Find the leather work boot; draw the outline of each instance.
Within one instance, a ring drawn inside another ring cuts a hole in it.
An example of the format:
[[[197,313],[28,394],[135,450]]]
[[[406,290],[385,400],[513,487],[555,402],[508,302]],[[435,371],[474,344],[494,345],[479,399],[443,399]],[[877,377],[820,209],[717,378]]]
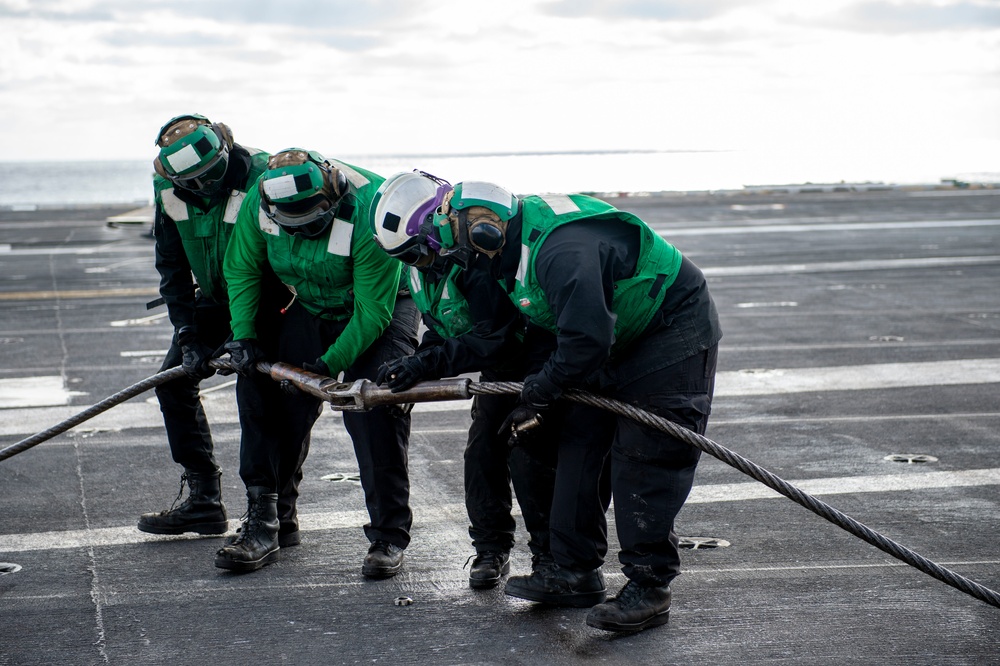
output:
[[[532,574],[543,571],[555,565],[554,557],[548,552],[543,552],[532,555],[532,564],[531,568]]]
[[[634,632],[664,624],[668,621],[671,602],[671,592],[669,586],[653,587],[645,587],[629,580],[619,593],[613,598],[592,608],[586,619],[586,625],[607,631]]]
[[[279,496],[277,505],[279,524],[279,531],[278,535],[280,548],[286,548],[300,545],[301,539],[299,528],[299,522],[297,516],[297,506],[296,497]]]
[[[267,493],[268,487],[252,486],[247,488],[248,506],[246,516],[238,534],[232,541],[217,551],[215,562],[215,566],[240,572],[253,571],[277,560],[279,554],[277,506],[277,493]]]
[[[377,540],[372,543],[363,562],[362,571],[363,575],[370,578],[388,578],[394,576],[400,571],[404,556],[403,549],[386,541]]]
[[[535,571],[529,576],[519,576],[511,577],[506,584],[504,591],[506,595],[558,606],[585,608],[603,602],[606,596],[606,588],[601,570],[578,571],[562,567],[554,563],[549,567]]]
[[[221,500],[221,470],[210,473],[200,473],[187,470],[181,475],[181,485],[178,495],[170,509],[154,513],[147,513],[140,516],[137,526],[139,530],[147,533],[176,535],[188,532],[213,535],[225,533],[228,529],[228,522],[225,508]],[[189,495],[179,506],[175,506],[182,495],[185,482],[189,488]]]
[[[279,496],[277,505],[279,522],[278,541],[280,548],[287,548],[300,545],[301,539],[295,501]],[[236,534],[227,538],[226,545],[230,545],[239,539],[242,527],[236,529]]]
[[[503,575],[509,573],[510,567],[510,556],[508,551],[483,551],[475,556],[470,569],[469,580],[470,587],[474,589],[490,589],[496,587]]]

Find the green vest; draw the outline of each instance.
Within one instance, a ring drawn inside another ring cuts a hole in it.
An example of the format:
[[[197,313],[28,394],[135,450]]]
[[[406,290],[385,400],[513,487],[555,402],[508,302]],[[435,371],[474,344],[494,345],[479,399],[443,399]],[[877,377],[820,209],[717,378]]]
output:
[[[340,320],[348,319],[353,309],[352,290],[354,275],[352,253],[352,240],[355,229],[363,233],[368,228],[367,216],[372,197],[384,179],[375,173],[334,160],[329,161],[343,172],[351,184],[350,192],[343,196],[329,230],[318,238],[308,239],[289,234],[267,218],[259,206],[259,193],[251,194],[250,206],[256,203],[258,222],[267,243],[267,259],[277,276],[311,314],[327,319]]]
[[[467,300],[456,285],[455,278],[462,269],[458,265],[454,265],[443,279],[433,283],[427,282],[427,274],[412,266],[406,271],[409,282],[411,295],[415,305],[425,317],[431,327],[441,336],[447,338],[457,337],[471,331],[473,326]]]
[[[224,205],[220,204],[206,211],[185,202],[176,195],[173,183],[158,175],[154,175],[154,193],[155,205],[174,222],[182,242],[187,259],[198,286],[205,295],[217,303],[224,304],[228,302],[227,286],[223,272],[223,260],[242,202],[246,196],[247,191],[255,187],[257,179],[265,171],[269,155],[254,148],[246,148],[251,156],[250,169],[243,189],[231,191]]]
[[[589,196],[575,194],[529,196],[522,198],[521,256],[514,287],[510,295],[515,305],[534,323],[557,334],[556,320],[537,281],[535,262],[539,249],[552,231],[565,224],[590,219],[615,219],[637,226],[641,232],[640,252],[634,276],[615,282],[611,308],[617,317],[614,329],[615,340],[611,352],[615,353],[625,348],[646,329],[664,299],[665,293],[675,280],[682,261],[681,253],[651,229],[639,218],[632,214],[618,210],[605,202]]]

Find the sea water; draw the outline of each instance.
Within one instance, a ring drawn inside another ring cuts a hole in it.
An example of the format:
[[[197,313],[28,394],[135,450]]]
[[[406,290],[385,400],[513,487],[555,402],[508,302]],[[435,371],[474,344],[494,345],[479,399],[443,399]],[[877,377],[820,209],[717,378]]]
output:
[[[934,184],[944,179],[963,178],[994,182],[1000,180],[1000,173],[962,173],[951,164],[929,165],[908,160],[880,161],[858,156],[817,156],[809,160],[748,151],[630,151],[425,155],[329,155],[386,176],[402,171],[421,169],[452,182],[486,179],[519,194],[557,192],[631,193],[674,191],[713,191],[782,184],[837,183]],[[149,160],[126,160],[122,161],[0,162],[0,206],[19,207],[101,204],[145,204],[151,203],[153,170]]]

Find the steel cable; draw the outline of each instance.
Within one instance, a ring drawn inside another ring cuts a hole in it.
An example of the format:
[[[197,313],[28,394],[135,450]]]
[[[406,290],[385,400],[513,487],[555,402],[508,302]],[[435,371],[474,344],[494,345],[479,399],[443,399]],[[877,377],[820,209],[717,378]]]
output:
[[[569,389],[564,395],[567,399],[609,411],[632,419],[642,424],[666,433],[717,458],[834,524],[894,557],[935,578],[992,606],[1000,608],[1000,594],[935,563],[873,530],[829,505],[819,500],[749,460],[709,439],[664,418],[619,401]],[[482,382],[470,384],[469,392],[473,394],[501,394],[520,393],[523,384],[516,382]]]
[[[564,394],[567,399],[615,413],[672,436],[711,455],[841,528],[901,561],[987,604],[1000,608],[1000,594],[931,561],[866,526],[829,505],[819,500],[749,460],[709,439],[659,416],[622,402],[576,390],[569,390]],[[184,375],[183,367],[175,367],[147,378],[107,398],[74,416],[48,429],[0,450],[0,461],[5,460],[61,433],[149,389]],[[519,382],[471,382],[468,386],[469,395],[520,394],[523,385]],[[263,361],[257,368],[266,374],[271,365]],[[211,365],[217,369],[228,367],[225,362],[216,360]]]
[[[147,378],[112,395],[74,416],[50,428],[0,450],[0,462],[7,459],[55,436],[125,401],[150,389],[184,375],[183,367],[177,366]]]

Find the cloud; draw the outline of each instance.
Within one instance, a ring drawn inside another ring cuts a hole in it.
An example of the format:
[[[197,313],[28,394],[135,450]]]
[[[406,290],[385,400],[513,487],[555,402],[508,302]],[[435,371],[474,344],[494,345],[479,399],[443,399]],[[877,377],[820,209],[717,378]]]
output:
[[[748,1],[742,0],[559,0],[545,6],[543,12],[556,16],[575,18],[646,19],[671,22],[676,21],[701,21],[717,17],[737,8],[745,8],[749,5],[766,4],[767,0]]]
[[[892,3],[888,2],[863,2],[848,8],[834,18],[833,25],[854,31],[894,34],[949,31],[994,30],[1000,27],[1000,6],[996,3],[956,2],[941,4],[932,4],[917,2]]]

